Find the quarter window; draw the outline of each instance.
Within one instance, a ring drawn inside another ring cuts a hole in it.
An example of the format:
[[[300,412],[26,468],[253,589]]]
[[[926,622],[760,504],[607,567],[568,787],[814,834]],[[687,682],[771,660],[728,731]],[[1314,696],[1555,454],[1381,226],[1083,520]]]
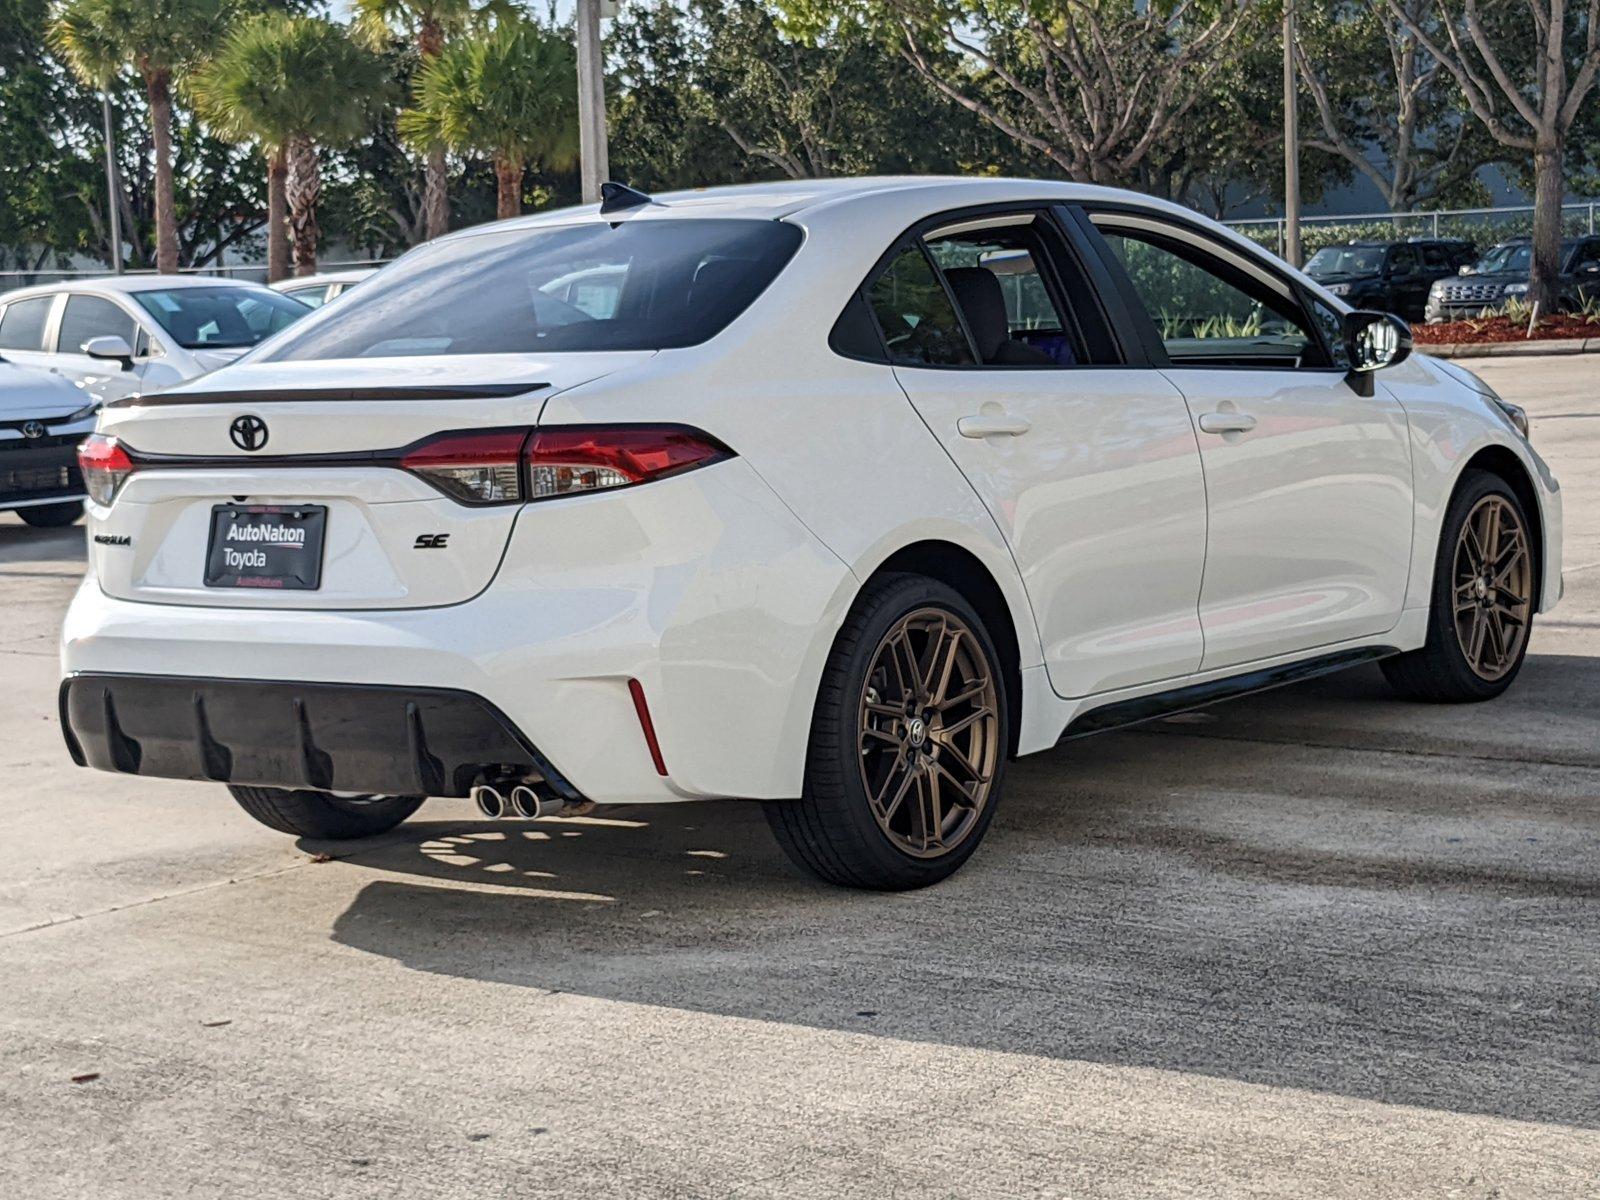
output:
[[[101,297],[77,294],[71,294],[66,302],[57,339],[57,352],[75,354],[82,353],[83,344],[94,338],[113,335],[123,337],[130,348],[134,348],[138,339],[138,328],[134,318],[114,303]]]
[[[1184,237],[1139,229],[1102,228],[1100,232],[1124,270],[1170,358],[1177,365],[1290,367],[1321,364],[1320,345],[1301,306],[1288,291],[1287,283],[1276,287],[1252,272],[1204,251]]]
[[[54,295],[47,295],[11,302],[0,317],[0,350],[38,351],[43,349],[44,334]]]
[[[904,249],[877,278],[869,289],[869,301],[882,331],[891,361],[899,364],[942,366],[973,364],[971,349],[949,296],[919,244]]]

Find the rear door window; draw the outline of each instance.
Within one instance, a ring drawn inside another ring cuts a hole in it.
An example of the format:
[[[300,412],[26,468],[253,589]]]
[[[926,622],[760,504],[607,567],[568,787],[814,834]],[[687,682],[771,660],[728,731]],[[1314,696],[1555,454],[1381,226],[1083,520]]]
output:
[[[1036,226],[1037,217],[1008,218],[990,225],[945,232],[935,230],[927,235],[926,245],[954,295],[985,365],[1026,366],[1070,366],[1084,361],[1074,326],[1064,315],[1045,273],[1046,253]]]
[[[45,330],[55,295],[45,295],[11,302],[0,317],[0,350],[38,351],[43,349]]]

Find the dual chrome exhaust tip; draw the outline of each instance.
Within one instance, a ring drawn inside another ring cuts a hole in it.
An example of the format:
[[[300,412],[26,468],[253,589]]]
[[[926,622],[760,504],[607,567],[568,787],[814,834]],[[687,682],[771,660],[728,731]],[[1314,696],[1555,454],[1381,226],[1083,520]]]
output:
[[[568,808],[567,802],[555,796],[542,796],[531,786],[522,782],[509,787],[484,784],[474,786],[471,791],[471,798],[481,814],[491,820],[517,819],[528,820],[563,814]]]

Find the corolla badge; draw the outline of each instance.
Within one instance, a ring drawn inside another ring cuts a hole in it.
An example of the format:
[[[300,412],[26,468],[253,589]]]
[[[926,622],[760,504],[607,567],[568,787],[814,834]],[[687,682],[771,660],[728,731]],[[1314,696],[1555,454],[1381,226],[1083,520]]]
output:
[[[269,434],[265,422],[253,413],[236,417],[230,425],[230,437],[234,444],[242,450],[253,451],[260,449],[267,443]]]

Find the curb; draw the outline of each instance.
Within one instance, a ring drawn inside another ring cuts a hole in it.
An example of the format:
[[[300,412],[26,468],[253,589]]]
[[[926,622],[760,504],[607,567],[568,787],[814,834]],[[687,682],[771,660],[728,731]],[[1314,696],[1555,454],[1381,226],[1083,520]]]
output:
[[[1452,359],[1562,355],[1573,355],[1589,353],[1600,353],[1600,336],[1591,338],[1539,339],[1512,342],[1423,344],[1417,345],[1416,350],[1439,358]]]

